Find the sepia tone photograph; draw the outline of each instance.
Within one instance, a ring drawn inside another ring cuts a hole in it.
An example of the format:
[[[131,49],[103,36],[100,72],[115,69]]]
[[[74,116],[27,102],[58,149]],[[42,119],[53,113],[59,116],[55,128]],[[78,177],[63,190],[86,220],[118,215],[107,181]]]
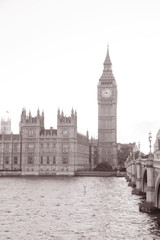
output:
[[[156,0],[66,0],[0,0],[0,154],[0,240],[136,240],[160,240],[160,113],[159,109],[160,83],[159,58],[160,54],[160,2]]]

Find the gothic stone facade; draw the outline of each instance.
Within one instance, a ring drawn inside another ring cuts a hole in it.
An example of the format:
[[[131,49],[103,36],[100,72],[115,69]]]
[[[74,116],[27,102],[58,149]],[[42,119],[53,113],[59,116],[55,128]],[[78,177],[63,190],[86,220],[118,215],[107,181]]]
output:
[[[0,171],[20,171],[22,175],[74,175],[75,171],[89,168],[89,143],[88,132],[86,135],[82,135],[77,132],[77,115],[76,111],[71,110],[71,116],[68,117],[64,116],[63,112],[58,111],[57,118],[57,129],[49,128],[51,129],[44,129],[44,113],[40,114],[38,109],[36,117],[32,117],[30,112],[27,117],[25,108],[22,111],[20,123],[20,130],[19,134],[0,134]]]

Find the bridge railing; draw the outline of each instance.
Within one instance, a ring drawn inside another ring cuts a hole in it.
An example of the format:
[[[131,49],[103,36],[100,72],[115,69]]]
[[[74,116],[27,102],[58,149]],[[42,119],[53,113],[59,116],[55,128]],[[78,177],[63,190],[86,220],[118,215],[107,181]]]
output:
[[[158,160],[153,160],[153,167],[156,168],[160,168],[160,161]]]

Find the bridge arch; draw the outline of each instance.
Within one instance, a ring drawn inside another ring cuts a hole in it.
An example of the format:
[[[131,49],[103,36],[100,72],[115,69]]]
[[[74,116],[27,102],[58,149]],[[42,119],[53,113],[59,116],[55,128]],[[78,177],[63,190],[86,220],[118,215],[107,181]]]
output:
[[[160,208],[160,173],[159,173],[156,180],[155,187],[155,206],[158,208]]]
[[[142,192],[146,193],[145,192],[147,191],[147,169],[145,168],[143,168],[142,173]]]

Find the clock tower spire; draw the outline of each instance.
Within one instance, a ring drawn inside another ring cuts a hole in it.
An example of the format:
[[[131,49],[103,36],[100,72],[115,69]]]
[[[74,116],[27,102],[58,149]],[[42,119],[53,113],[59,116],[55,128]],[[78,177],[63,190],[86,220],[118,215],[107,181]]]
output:
[[[112,66],[112,65],[109,54],[109,44],[107,47],[107,54],[104,62],[104,66],[109,65],[107,66]]]
[[[97,87],[98,107],[98,139],[99,159],[99,163],[104,162],[106,162],[110,164],[113,168],[117,167],[117,87],[116,82],[114,76],[112,72],[112,64],[110,59],[109,50],[109,46],[107,49],[107,54],[104,63],[104,67],[102,75],[100,79]]]

